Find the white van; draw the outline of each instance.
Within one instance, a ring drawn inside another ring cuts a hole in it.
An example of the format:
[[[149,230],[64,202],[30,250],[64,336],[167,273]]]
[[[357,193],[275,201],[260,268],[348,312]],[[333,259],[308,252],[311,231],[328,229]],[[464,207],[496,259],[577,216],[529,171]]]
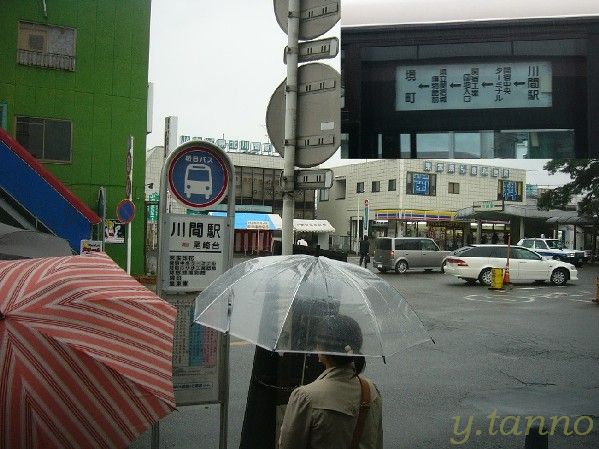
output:
[[[207,200],[212,194],[212,175],[211,168],[204,164],[191,164],[187,166],[185,176],[185,187],[184,192],[187,198],[191,198],[191,195],[203,195]]]

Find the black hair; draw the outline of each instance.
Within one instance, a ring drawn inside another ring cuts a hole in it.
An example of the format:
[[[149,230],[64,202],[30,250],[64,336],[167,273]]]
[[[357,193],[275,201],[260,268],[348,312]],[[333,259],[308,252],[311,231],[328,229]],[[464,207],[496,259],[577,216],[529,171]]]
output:
[[[348,316],[340,314],[325,316],[321,322],[320,322],[317,333],[316,341],[319,348],[325,352],[347,353],[349,355],[327,354],[326,356],[334,366],[348,366],[353,364],[353,368],[356,375],[364,371],[366,362],[364,356],[360,354],[363,341],[362,333],[359,325],[356,320]]]

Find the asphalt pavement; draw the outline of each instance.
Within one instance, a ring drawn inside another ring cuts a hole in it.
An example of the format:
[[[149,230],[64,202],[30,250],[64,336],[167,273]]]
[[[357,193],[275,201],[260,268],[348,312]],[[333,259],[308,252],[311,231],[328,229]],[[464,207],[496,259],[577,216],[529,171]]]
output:
[[[436,342],[424,344],[387,359],[386,365],[379,359],[368,359],[366,374],[376,382],[382,393],[384,404],[384,446],[389,449],[410,448],[436,449],[453,447],[476,448],[524,448],[526,426],[544,419],[550,433],[549,448],[587,449],[599,447],[599,305],[592,301],[596,295],[599,266],[587,266],[579,270],[579,280],[558,288],[550,285],[518,284],[504,291],[493,291],[479,284],[472,285],[440,272],[410,272],[400,275],[394,273],[378,274],[397,288],[410,302]],[[161,422],[161,448],[218,448],[219,424],[218,406],[181,407]],[[235,339],[231,346],[231,371],[229,425],[229,448],[238,448],[254,351],[254,346]],[[150,435],[146,432],[130,448],[149,448]],[[350,258],[349,263],[357,263],[357,259]]]

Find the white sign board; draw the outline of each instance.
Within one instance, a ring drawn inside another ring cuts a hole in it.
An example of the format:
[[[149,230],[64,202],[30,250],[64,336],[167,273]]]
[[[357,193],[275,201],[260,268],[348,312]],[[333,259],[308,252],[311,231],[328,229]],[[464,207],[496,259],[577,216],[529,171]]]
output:
[[[552,71],[551,62],[533,62],[508,62],[486,63],[420,65],[398,66],[396,72],[396,111],[474,109],[552,107]]]
[[[475,212],[492,211],[504,211],[504,202],[501,200],[490,200],[488,201],[478,201],[473,203],[473,209]]]
[[[164,239],[161,243],[165,249],[162,253],[162,290],[168,293],[189,292],[198,292],[204,289],[224,271],[224,253],[226,221],[226,217],[219,217],[196,215],[167,214],[163,235]]]
[[[85,239],[80,241],[80,255],[93,255],[103,251],[103,245],[101,240],[93,240]]]

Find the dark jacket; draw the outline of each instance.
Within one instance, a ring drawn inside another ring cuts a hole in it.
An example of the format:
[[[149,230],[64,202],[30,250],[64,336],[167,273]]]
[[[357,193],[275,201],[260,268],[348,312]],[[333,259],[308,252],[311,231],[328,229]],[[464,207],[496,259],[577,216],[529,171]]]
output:
[[[364,254],[368,254],[369,250],[370,243],[368,239],[364,240],[361,240],[359,246],[359,254],[366,255]]]

